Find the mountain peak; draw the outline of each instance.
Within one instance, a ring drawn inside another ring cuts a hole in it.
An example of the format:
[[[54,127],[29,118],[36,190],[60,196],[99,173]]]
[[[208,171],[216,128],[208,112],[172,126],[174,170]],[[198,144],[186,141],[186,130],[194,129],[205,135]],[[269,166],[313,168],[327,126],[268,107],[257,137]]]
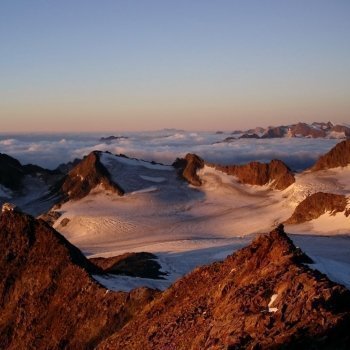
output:
[[[350,140],[345,140],[335,145],[335,146],[328,152],[320,157],[319,159],[311,169],[313,171],[323,170],[333,168],[340,167],[344,167],[350,164]]]
[[[97,151],[93,151],[75,166],[68,174],[65,179],[61,188],[66,198],[75,200],[83,198],[91,192],[95,188],[100,185],[105,189],[116,193],[120,195],[124,195],[124,190],[119,185],[112,181],[109,172],[100,160],[100,156],[101,152]]]

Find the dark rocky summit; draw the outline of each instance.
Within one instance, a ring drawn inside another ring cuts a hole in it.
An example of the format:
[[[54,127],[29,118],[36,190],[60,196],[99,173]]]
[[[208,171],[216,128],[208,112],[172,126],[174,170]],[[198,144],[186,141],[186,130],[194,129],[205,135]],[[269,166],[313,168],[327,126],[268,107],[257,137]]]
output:
[[[330,212],[332,216],[339,212],[344,212],[344,215],[348,217],[350,214],[350,209],[347,209],[347,200],[345,196],[331,193],[317,192],[307,197],[301,202],[299,204],[292,215],[285,223],[288,224],[297,224],[312,220],[318,218],[325,213]]]
[[[5,154],[0,153],[0,184],[13,191],[18,191],[22,189],[22,183],[25,176],[27,175],[38,176],[36,175],[45,176],[55,175],[59,174],[56,171],[45,169],[39,166],[30,164],[23,165],[16,159],[12,157]]]
[[[82,198],[89,194],[93,189],[100,185],[106,190],[122,195],[124,194],[123,189],[117,184],[112,181],[109,173],[105,166],[100,162],[100,152],[94,151],[87,156],[72,169],[63,180],[59,190],[62,193],[64,200],[77,200]]]
[[[201,180],[197,174],[197,170],[198,170],[204,167],[205,163],[203,159],[201,159],[198,155],[188,153],[185,157],[186,158],[180,159],[178,158],[173,164],[173,166],[179,170],[179,172],[180,176],[194,186],[199,186],[203,185]]]
[[[259,139],[260,137],[255,133],[250,134],[246,133],[242,135],[238,138],[241,139]]]
[[[319,159],[311,169],[313,171],[323,170],[328,169],[339,167],[344,167],[350,164],[350,140],[344,140],[333,147],[330,151],[319,158]]]
[[[331,282],[326,276],[306,266],[312,261],[298,249],[297,249],[283,231],[282,226],[268,234],[260,236],[249,246],[228,257],[225,261],[198,268],[177,282],[148,305],[124,327],[99,345],[98,349],[130,349],[137,350],[174,349],[178,350],[199,349],[342,349],[348,349],[350,345],[350,292],[342,286]]]
[[[87,260],[77,248],[73,246],[62,236],[43,221],[14,211],[5,211],[0,216],[0,245],[1,249],[0,262],[0,348],[9,350],[30,349],[93,349],[99,342],[120,329],[158,293],[145,288],[136,289],[130,293],[108,291],[90,277],[90,273],[101,273],[100,269]]]
[[[99,140],[99,141],[109,143],[113,141],[123,140],[124,139],[128,139],[128,137],[124,136],[109,136],[107,137],[101,137]]]
[[[95,265],[99,267],[105,273],[121,275],[125,275],[135,277],[147,278],[156,279],[162,279],[167,274],[161,271],[161,265],[156,261],[157,257],[153,254],[145,252],[138,253],[126,253],[118,256],[106,258],[98,257],[100,258],[91,258],[90,261]]]

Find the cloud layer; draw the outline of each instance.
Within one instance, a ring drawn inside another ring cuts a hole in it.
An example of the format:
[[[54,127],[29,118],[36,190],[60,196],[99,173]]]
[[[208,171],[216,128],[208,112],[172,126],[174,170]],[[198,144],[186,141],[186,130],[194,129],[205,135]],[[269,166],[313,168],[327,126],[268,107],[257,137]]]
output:
[[[312,165],[319,156],[325,153],[339,141],[326,139],[301,139],[291,138],[258,140],[254,139],[247,139],[235,140],[229,143],[220,142],[230,134],[221,134],[198,132],[189,132],[173,130],[161,130],[163,131],[136,133],[125,133],[126,139],[120,139],[109,143],[101,142],[99,137],[108,135],[75,134],[47,135],[0,135],[0,152],[8,154],[16,158],[24,164],[31,163],[52,169],[75,158],[80,158],[94,150],[109,151],[116,154],[123,154],[133,157],[170,164],[178,157],[182,157],[189,152],[195,153],[211,162],[226,164],[244,163],[255,160],[265,162],[275,159],[281,159],[294,170],[304,169]]]

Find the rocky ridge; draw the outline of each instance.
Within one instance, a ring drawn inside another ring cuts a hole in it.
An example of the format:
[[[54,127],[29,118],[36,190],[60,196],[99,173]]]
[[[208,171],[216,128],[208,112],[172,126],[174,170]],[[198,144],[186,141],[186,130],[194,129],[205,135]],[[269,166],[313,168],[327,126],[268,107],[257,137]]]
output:
[[[294,176],[291,170],[280,160],[273,160],[269,163],[252,162],[242,165],[222,165],[206,162],[198,156],[194,154],[187,154],[184,159],[177,159],[173,166],[179,169],[179,172],[182,177],[191,184],[195,186],[202,186],[202,181],[196,172],[206,165],[233,176],[237,177],[240,182],[244,184],[256,185],[261,186],[270,184],[272,189],[283,190],[295,182]]]
[[[0,216],[0,244],[2,252],[0,256],[0,349],[16,350],[21,349],[93,349],[99,342],[120,329],[152,299],[158,292],[143,288],[134,290],[130,293],[111,292],[100,285],[89,275],[102,273],[101,269],[94,265],[84,257],[82,253],[62,236],[43,221],[15,211],[5,211]]]
[[[99,158],[101,152],[97,151],[93,151],[74,167],[65,177],[59,190],[64,198],[64,201],[71,200],[77,200],[82,198],[89,194],[94,189],[98,186],[100,186],[106,190],[122,195],[124,194],[124,190],[117,184],[112,181],[109,172],[101,162]]]
[[[350,165],[350,140],[345,140],[335,145],[329,152],[328,152],[320,157],[313,167],[311,167],[310,171],[316,171],[329,169],[339,167],[344,167]]]
[[[279,349],[347,349],[350,344],[350,336],[348,330],[350,323],[350,291],[332,282],[325,276],[305,265],[313,261],[296,248],[280,226],[269,234],[260,236],[249,246],[228,257],[225,261],[198,268],[178,281],[166,291],[160,295],[122,329],[100,344],[99,349],[178,349]]]
[[[307,197],[301,202],[298,205],[295,209],[293,215],[284,223],[289,224],[298,224],[302,223],[316,219],[327,212],[331,215],[335,215],[336,213],[343,212],[347,218],[350,214],[350,209],[347,207],[348,203],[348,199],[343,195],[335,194],[331,193],[317,192]]]

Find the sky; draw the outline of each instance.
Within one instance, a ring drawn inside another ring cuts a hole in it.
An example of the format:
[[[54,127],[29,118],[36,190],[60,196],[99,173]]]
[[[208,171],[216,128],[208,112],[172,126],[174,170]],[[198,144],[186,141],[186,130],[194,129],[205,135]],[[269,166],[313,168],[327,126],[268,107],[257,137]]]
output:
[[[258,126],[277,125],[301,121],[331,121],[340,123],[350,121],[350,0],[345,0],[146,0],[0,0],[0,132],[87,132],[121,130],[135,131],[174,128],[190,130],[230,130]]]

